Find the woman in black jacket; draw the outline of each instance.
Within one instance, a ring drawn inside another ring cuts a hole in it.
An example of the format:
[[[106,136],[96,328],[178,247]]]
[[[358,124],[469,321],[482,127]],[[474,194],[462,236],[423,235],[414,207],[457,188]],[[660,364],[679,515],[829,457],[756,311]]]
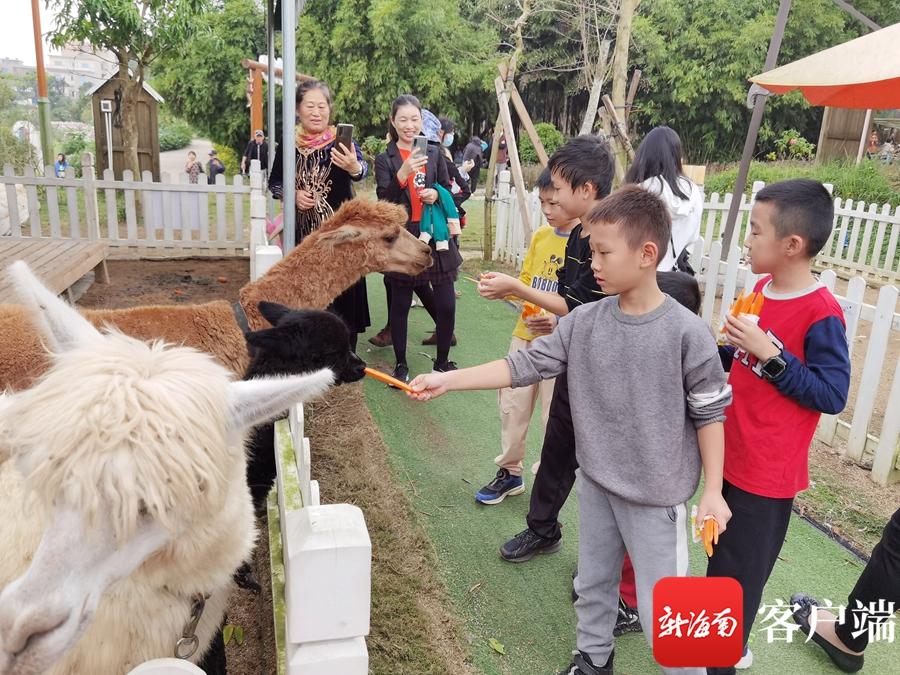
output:
[[[420,235],[419,223],[424,206],[437,202],[438,194],[433,187],[436,183],[450,191],[450,182],[446,164],[437,145],[429,145],[425,156],[413,148],[413,139],[421,133],[422,121],[421,103],[414,96],[403,95],[394,100],[391,111],[389,132],[391,139],[385,152],[375,157],[376,193],[379,199],[405,205],[410,216],[406,229],[416,237]],[[433,266],[416,276],[391,273],[385,275],[387,284],[389,320],[396,362],[394,376],[404,381],[409,381],[409,371],[406,359],[407,323],[414,289],[430,286],[433,292],[437,339],[437,356],[434,369],[443,372],[456,369],[456,365],[448,359],[455,320],[455,305],[454,284],[462,261],[456,242],[451,239],[448,250],[436,251],[435,240],[431,240]]]
[[[325,83],[318,81],[306,81],[297,86],[296,101],[298,121],[295,137],[296,179],[296,212],[295,241],[299,245],[306,236],[313,232],[345,202],[353,198],[352,183],[360,181],[366,176],[368,168],[355,141],[351,152],[336,143],[335,127],[330,124],[332,101],[330,90]],[[370,324],[365,278],[363,278],[336,298],[330,308],[346,322],[351,334],[351,348],[355,351],[358,333],[363,333]],[[276,199],[283,199],[282,149],[280,144],[276,150],[271,176],[268,182],[269,189]]]

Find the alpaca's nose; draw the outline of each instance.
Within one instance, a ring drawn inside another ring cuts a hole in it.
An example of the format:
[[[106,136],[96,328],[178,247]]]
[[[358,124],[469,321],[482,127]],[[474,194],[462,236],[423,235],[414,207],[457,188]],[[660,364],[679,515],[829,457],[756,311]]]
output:
[[[44,602],[26,605],[14,601],[6,603],[0,611],[0,649],[13,659],[27,648],[34,647],[44,637],[66,624],[71,615],[71,609],[58,598],[51,597]]]

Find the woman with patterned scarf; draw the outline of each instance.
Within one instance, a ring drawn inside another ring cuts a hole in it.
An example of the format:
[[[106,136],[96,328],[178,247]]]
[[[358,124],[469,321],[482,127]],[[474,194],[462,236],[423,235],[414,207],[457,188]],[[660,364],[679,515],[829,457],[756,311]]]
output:
[[[360,181],[367,175],[368,167],[357,144],[353,141],[353,151],[347,151],[336,143],[336,129],[330,123],[332,100],[329,88],[321,81],[309,80],[298,85],[296,93],[296,110],[298,118],[295,141],[296,173],[296,244],[300,243],[308,235],[313,232],[345,202],[353,198],[352,183]],[[351,346],[355,351],[357,335],[365,331],[370,324],[365,279],[363,278],[335,299],[331,308],[347,323],[351,333]],[[283,199],[282,149],[280,144],[276,150],[268,186],[275,199]]]

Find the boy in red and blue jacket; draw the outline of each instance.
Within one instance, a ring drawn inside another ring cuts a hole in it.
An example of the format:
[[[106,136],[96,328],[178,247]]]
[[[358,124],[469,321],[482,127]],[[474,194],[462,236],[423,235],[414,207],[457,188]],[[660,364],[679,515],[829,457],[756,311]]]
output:
[[[743,588],[743,635],[745,650],[739,666],[748,667],[753,659],[746,645],[767,582],[785,538],[794,497],[808,486],[808,451],[821,413],[836,414],[844,408],[849,392],[850,364],[843,312],[833,295],[813,277],[809,264],[828,239],[833,223],[832,198],[822,184],[811,180],[797,179],[773,184],[758,192],[751,214],[750,231],[745,242],[754,274],[767,274],[753,289],[764,297],[758,325],[744,317],[726,316],[725,331],[731,346],[720,350],[733,392],[733,403],[726,409],[723,495],[733,515],[709,562],[706,575],[734,577]],[[710,675],[728,675],[735,668],[710,668]]]

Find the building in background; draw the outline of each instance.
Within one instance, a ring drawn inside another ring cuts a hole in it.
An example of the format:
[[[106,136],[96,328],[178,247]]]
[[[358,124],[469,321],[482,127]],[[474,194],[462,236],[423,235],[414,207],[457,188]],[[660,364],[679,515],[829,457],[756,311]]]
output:
[[[47,69],[48,75],[62,79],[65,83],[65,95],[71,99],[81,95],[83,85],[88,84],[93,87],[104,82],[118,70],[117,58],[110,52],[96,49],[88,42],[81,43],[70,43],[58,52],[51,52],[48,56]]]

